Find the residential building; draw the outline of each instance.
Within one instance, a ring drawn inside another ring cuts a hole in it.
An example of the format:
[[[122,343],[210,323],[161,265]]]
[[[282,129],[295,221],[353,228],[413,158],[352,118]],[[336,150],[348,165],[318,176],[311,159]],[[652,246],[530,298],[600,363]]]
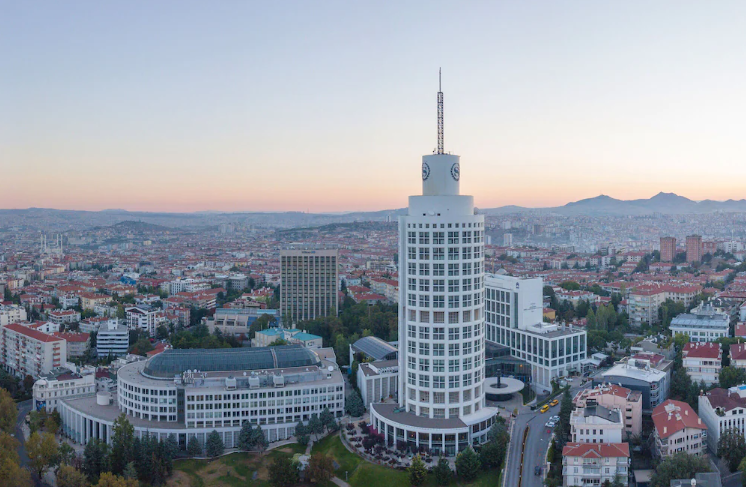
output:
[[[630,460],[629,443],[606,444],[580,443],[571,442],[566,444],[562,449],[563,481],[563,487],[600,485],[607,481],[612,483],[618,478],[626,482],[629,475]]]
[[[728,389],[716,388],[698,396],[698,414],[707,427],[707,444],[712,452],[716,453],[720,435],[727,430],[733,428],[737,429],[741,434],[746,435],[746,385],[740,385]]]
[[[681,314],[673,318],[670,324],[670,330],[674,336],[679,333],[689,336],[691,342],[712,342],[720,338],[729,337],[729,331],[730,317],[726,314],[718,311],[710,305],[702,304],[690,312]]]
[[[73,358],[83,357],[87,352],[90,342],[90,336],[88,333],[78,332],[55,332],[51,335],[64,339],[66,343],[67,354],[66,357],[69,360]]]
[[[278,340],[285,340],[285,335],[282,329],[275,327],[256,331],[254,338],[252,340],[252,347],[268,347],[274,342]]]
[[[56,368],[43,375],[34,383],[33,390],[33,410],[39,411],[43,409],[50,413],[57,410],[59,401],[78,397],[89,396],[96,393],[95,374],[89,374],[81,375],[66,368]]]
[[[740,343],[738,344],[732,344],[730,347],[730,365],[739,368],[746,369],[746,343]]]
[[[109,326],[110,324],[117,325],[118,323],[117,318],[101,317],[93,317],[83,320],[79,324],[79,331],[87,333],[97,332],[102,325],[105,327]]]
[[[673,262],[676,255],[676,237],[660,237],[660,260],[663,262]]]
[[[671,380],[671,371],[673,362],[660,355],[642,353],[633,356],[615,365],[601,374],[600,378],[594,379],[593,386],[609,383],[617,384],[628,389],[641,392],[642,396],[642,406],[643,412],[650,411],[668,398]]]
[[[686,263],[692,263],[701,262],[703,253],[702,252],[703,249],[702,244],[702,237],[699,235],[691,235],[686,237]]]
[[[660,320],[658,311],[661,305],[668,299],[682,303],[688,307],[691,302],[700,291],[702,287],[694,285],[677,285],[645,284],[636,287],[628,293],[627,308],[631,325],[638,326],[644,323],[651,324],[658,323]]]
[[[79,294],[81,309],[93,310],[97,306],[104,306],[112,300],[111,297],[104,294],[100,294],[89,292],[85,292]]]
[[[127,326],[122,325],[118,325],[116,321],[109,321],[98,329],[96,344],[97,353],[99,357],[116,356],[127,355],[129,346],[129,330]]]
[[[27,314],[25,308],[21,306],[17,305],[0,305],[0,326],[4,326],[9,324],[14,323],[22,322],[27,320]]]
[[[543,282],[541,278],[521,279],[509,276],[489,274],[485,276],[486,296],[485,323],[487,340],[510,349],[511,355],[527,362],[531,367],[531,386],[538,391],[552,391],[552,379],[565,376],[573,372],[580,372],[582,364],[587,359],[587,334],[585,330],[564,324],[547,323],[543,322]]]
[[[599,405],[609,409],[618,409],[624,413],[624,428],[626,435],[623,437],[626,439],[630,436],[640,436],[642,432],[642,393],[614,384],[607,383],[598,385],[592,388],[584,389],[578,392],[573,400],[574,405],[578,408],[584,408],[588,406]]]
[[[398,360],[386,360],[359,364],[357,375],[357,385],[362,397],[366,409],[370,409],[370,404],[376,402],[384,402],[390,398],[396,397],[398,384],[398,375],[399,373]]]
[[[582,443],[621,443],[626,435],[624,433],[624,425],[622,413],[620,409],[609,409],[603,406],[597,405],[591,405],[576,409],[571,413],[570,422],[571,429],[570,436],[573,442]]]
[[[374,278],[370,280],[371,290],[375,293],[382,295],[389,301],[393,303],[398,303],[399,295],[399,285],[397,280],[381,278]]]
[[[280,311],[284,322],[291,325],[297,322],[315,319],[319,317],[328,316],[339,309],[338,302],[338,250],[334,249],[324,250],[281,250],[280,260],[281,268]]]
[[[679,452],[683,452],[693,455],[699,456],[705,453],[706,447],[707,426],[695,412],[690,405],[684,402],[669,399],[655,408],[652,415],[654,426],[654,453],[661,458],[666,458]]]
[[[127,325],[129,329],[138,329],[146,331],[153,338],[156,334],[156,330],[159,325],[166,322],[165,313],[160,309],[144,305],[125,308]]]
[[[66,343],[64,339],[15,323],[0,327],[0,364],[7,372],[20,377],[30,376],[37,378],[57,367],[62,366],[67,356]]]
[[[322,359],[316,351],[296,346],[273,347],[201,350],[197,349],[167,350],[147,360],[131,362],[118,368],[116,400],[108,391],[76,399],[63,399],[58,406],[62,419],[62,433],[83,446],[93,437],[111,444],[113,423],[122,412],[133,425],[136,437],[141,438],[148,435],[163,441],[172,433],[183,450],[193,437],[204,447],[207,436],[216,430],[227,449],[236,447],[242,424],[247,421],[260,428],[269,442],[291,438],[299,422],[307,422],[313,414],[319,414],[326,408],[338,419],[344,412],[345,382],[337,364],[328,358]]]
[[[257,304],[257,307],[240,308],[217,308],[213,317],[207,317],[204,321],[211,333],[218,329],[225,335],[231,335],[235,336],[244,335],[248,338],[250,326],[261,316],[268,315],[273,318],[275,323],[278,323],[278,315],[277,310],[271,309],[260,309]]]
[[[720,344],[711,342],[706,343],[698,342],[688,342],[682,350],[683,366],[693,383],[699,383],[703,381],[707,386],[718,382],[719,374],[722,367],[722,349]]]
[[[71,310],[54,310],[49,312],[48,315],[49,321],[59,325],[70,323],[75,323],[80,321],[81,317],[80,313],[74,310],[70,309]]]
[[[373,403],[370,407],[370,422],[386,441],[402,441],[412,448],[426,447],[435,455],[443,454],[451,456],[471,445],[483,443],[497,413],[496,408],[487,406],[484,388],[485,351],[484,328],[484,215],[476,214],[473,197],[460,194],[460,157],[444,152],[441,137],[437,153],[422,157],[422,195],[410,196],[407,214],[399,217],[399,354],[398,403]],[[438,93],[441,107],[443,94]]]
[[[286,341],[290,344],[298,344],[305,348],[316,348],[314,349],[322,348],[322,337],[299,330],[285,330]]]

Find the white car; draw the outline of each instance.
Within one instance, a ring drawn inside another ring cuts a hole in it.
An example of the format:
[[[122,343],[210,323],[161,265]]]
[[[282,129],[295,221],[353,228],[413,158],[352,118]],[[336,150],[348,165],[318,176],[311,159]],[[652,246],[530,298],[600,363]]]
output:
[[[546,427],[550,428],[554,428],[556,425],[556,424],[552,419],[545,424]]]
[[[555,422],[555,423],[559,422],[560,419],[559,416],[555,416],[557,415],[553,416],[550,419],[551,422]]]

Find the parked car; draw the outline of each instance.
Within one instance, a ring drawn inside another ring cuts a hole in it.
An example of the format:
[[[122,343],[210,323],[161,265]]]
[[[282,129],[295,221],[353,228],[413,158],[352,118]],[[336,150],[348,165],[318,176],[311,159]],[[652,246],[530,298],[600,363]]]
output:
[[[556,423],[559,422],[560,419],[559,416],[555,415],[550,418],[550,420]]]
[[[549,406],[545,404],[545,405],[541,407],[540,411],[541,413],[545,413],[549,410]]]
[[[541,466],[537,466],[539,465],[535,466],[534,472],[536,476],[540,476],[542,472],[542,470]]]
[[[550,420],[544,425],[549,428],[553,428],[557,425],[556,424],[554,421]]]

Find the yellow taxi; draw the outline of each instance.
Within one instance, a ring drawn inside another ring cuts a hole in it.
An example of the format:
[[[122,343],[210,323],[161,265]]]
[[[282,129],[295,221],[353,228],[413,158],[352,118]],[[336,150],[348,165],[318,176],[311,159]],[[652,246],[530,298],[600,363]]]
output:
[[[549,404],[549,406],[553,407],[554,406],[558,405],[558,401],[559,400],[556,399],[552,400]]]
[[[540,411],[541,413],[545,413],[549,410],[549,406],[547,405],[545,405],[541,407]]]

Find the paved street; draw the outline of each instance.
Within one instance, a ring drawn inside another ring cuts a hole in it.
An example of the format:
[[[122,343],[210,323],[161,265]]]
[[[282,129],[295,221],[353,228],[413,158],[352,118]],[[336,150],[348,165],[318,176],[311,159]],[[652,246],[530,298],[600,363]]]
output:
[[[523,476],[521,487],[541,487],[543,483],[543,476],[536,476],[534,472],[535,466],[545,467],[545,459],[548,443],[551,437],[551,432],[545,425],[551,416],[559,415],[560,405],[552,407],[547,413],[532,412],[529,407],[519,407],[519,414],[515,421],[511,439],[511,446],[508,470],[506,472],[506,479],[505,486],[513,487],[518,485],[520,471],[521,449],[524,431],[529,426],[529,430],[524,453]],[[569,393],[574,396],[581,387],[573,385]],[[575,383],[580,384],[576,379]]]
[[[19,441],[20,445],[19,451],[18,451],[22,466],[29,467],[29,459],[24,445],[26,437],[24,437],[23,428],[25,417],[31,410],[33,400],[28,400],[18,403],[17,402],[18,412],[18,417],[15,430],[15,438]],[[44,484],[37,479],[36,475],[32,474],[32,478],[36,486],[36,487],[40,487]]]

